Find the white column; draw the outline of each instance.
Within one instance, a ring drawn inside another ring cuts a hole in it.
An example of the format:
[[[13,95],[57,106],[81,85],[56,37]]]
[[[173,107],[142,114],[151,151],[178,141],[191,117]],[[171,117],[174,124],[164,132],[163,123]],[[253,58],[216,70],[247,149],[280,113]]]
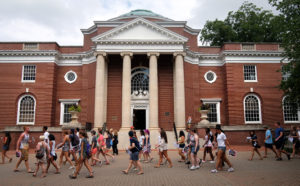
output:
[[[179,128],[185,128],[185,95],[184,76],[184,61],[183,59],[185,55],[185,53],[181,52],[177,52],[179,53],[174,53],[175,59],[175,87],[174,85],[175,91],[175,97],[176,101],[175,101],[176,117],[175,123],[178,129]]]
[[[131,102],[131,58],[133,54],[129,52],[125,52],[121,53],[121,55],[123,58],[123,63],[122,82],[122,124],[121,128],[125,129],[126,128],[130,128],[131,124],[132,126],[131,119],[131,110],[130,106]]]
[[[104,88],[104,123],[108,122],[107,121],[107,92],[108,86],[107,88],[108,84],[108,59],[106,59],[105,64],[105,70],[104,85],[105,85]]]
[[[95,55],[97,59],[96,66],[96,72],[95,91],[95,98],[94,117],[94,127],[97,128],[102,127],[104,122],[104,116],[105,110],[104,112],[105,106],[105,61],[106,53],[102,52],[95,52]]]
[[[159,55],[159,53],[149,53],[147,54],[149,57],[149,128],[152,129],[157,129],[158,127],[158,79],[157,62],[157,58]]]

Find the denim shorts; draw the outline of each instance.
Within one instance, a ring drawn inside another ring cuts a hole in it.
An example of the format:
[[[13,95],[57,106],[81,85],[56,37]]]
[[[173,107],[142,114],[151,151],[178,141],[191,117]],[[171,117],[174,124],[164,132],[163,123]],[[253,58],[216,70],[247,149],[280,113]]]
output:
[[[226,151],[226,147],[218,147],[218,150],[222,150],[224,153]]]
[[[134,161],[138,161],[139,159],[139,152],[137,151],[135,152],[130,154],[130,160]]]
[[[197,148],[193,146],[191,148],[191,153],[196,154],[197,154],[197,153],[199,150],[199,146],[197,146]]]

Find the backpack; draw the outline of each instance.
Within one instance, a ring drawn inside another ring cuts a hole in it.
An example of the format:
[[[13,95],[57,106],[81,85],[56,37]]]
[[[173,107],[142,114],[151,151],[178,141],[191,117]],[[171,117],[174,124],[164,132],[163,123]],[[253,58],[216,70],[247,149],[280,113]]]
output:
[[[140,144],[136,138],[132,138],[134,139],[135,146],[139,152],[140,150],[141,152],[142,148]]]
[[[210,135],[210,139],[209,139],[212,143],[214,140],[214,136],[212,135]]]
[[[87,140],[85,145],[86,147],[86,152],[85,152],[88,159],[92,156],[92,153],[91,146]]]
[[[39,148],[41,149],[37,151],[36,154],[36,158],[38,159],[42,159],[43,158],[45,153],[45,149],[43,145]]]
[[[76,134],[72,134],[71,136],[71,140],[72,146],[78,146],[80,141],[78,136]]]

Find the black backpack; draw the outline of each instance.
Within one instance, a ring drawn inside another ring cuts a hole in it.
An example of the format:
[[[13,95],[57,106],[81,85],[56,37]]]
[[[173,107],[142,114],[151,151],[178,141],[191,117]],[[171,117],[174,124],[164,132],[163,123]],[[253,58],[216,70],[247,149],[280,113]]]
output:
[[[37,159],[42,159],[43,158],[45,153],[45,149],[43,145],[39,148],[41,149],[37,151],[36,156]]]
[[[79,141],[80,141],[78,136],[76,134],[72,134],[70,135],[71,139],[72,146],[78,146],[79,145]]]

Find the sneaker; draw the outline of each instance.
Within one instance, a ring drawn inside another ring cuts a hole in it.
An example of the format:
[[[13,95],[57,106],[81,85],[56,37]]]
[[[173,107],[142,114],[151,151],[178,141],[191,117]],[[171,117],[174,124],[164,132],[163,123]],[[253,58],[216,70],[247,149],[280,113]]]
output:
[[[201,167],[198,165],[197,164],[196,169],[199,169]]]
[[[215,161],[210,161],[211,164],[215,163]]]
[[[201,161],[204,163],[207,161],[203,160]]]
[[[217,169],[213,169],[212,171],[211,169],[211,173],[218,173]]]
[[[75,169],[75,167],[74,166],[70,166],[69,169]]]
[[[234,172],[234,168],[232,167],[231,167],[226,171],[230,172]]]
[[[192,166],[191,165],[190,170],[195,170],[196,168],[196,166]]]
[[[103,164],[102,160],[101,162],[100,160],[98,163],[99,166],[102,166]]]
[[[188,161],[184,164],[192,164],[190,163],[192,162]]]

